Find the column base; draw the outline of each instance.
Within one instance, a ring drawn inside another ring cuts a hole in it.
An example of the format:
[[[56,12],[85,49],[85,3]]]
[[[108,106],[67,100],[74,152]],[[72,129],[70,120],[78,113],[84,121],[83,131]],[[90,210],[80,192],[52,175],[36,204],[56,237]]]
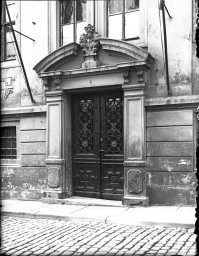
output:
[[[71,193],[68,193],[64,191],[48,190],[47,190],[43,192],[43,200],[56,199],[54,200],[58,199],[62,199],[67,198],[71,196]]]
[[[149,201],[148,197],[144,196],[133,196],[127,195],[123,197],[122,202],[123,205],[132,206],[148,206],[149,202]]]

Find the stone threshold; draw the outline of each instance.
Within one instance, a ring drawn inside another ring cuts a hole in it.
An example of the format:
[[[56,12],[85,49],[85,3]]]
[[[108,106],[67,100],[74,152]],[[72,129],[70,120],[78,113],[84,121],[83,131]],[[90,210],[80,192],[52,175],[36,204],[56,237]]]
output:
[[[116,207],[127,207],[124,205],[122,205],[122,201],[111,200],[92,198],[81,197],[75,196],[71,196],[73,197],[62,199],[46,198],[42,199],[42,201],[43,203],[52,204],[72,205],[92,206],[99,206]]]

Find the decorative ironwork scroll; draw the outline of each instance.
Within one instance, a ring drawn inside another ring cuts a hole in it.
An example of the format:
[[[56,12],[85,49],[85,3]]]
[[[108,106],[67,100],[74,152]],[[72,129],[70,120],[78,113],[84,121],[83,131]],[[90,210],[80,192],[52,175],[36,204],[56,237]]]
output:
[[[198,122],[199,120],[199,107],[197,107],[196,114],[197,112],[197,117],[196,115]]]
[[[122,121],[122,117],[123,109],[122,98],[118,97],[116,98],[108,98],[106,99],[105,120],[105,134],[107,135],[105,138],[105,150],[107,154],[122,154],[123,152],[123,140],[122,136],[123,132]]]
[[[95,27],[89,24],[85,27],[86,34],[84,33],[81,35],[80,40],[80,46],[82,47],[82,51],[86,54],[84,54],[85,60],[82,64],[82,68],[92,68],[96,67],[100,65],[100,63],[97,59],[97,52],[100,45],[100,41],[99,39],[100,35],[96,32],[95,31]]]
[[[78,129],[77,141],[78,149],[79,153],[93,153],[93,101],[90,99],[83,99],[78,102],[78,114],[79,112]]]

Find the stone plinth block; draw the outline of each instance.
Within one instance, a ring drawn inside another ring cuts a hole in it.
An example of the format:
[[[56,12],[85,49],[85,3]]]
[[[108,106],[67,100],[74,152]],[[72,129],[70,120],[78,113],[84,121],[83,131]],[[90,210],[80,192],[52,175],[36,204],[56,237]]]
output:
[[[127,173],[127,190],[129,194],[140,194],[142,192],[143,188],[143,179],[142,175],[143,176],[141,171],[139,170],[134,170],[130,169]]]
[[[58,188],[60,185],[60,168],[56,166],[51,166],[53,167],[48,167],[48,186],[51,188]]]

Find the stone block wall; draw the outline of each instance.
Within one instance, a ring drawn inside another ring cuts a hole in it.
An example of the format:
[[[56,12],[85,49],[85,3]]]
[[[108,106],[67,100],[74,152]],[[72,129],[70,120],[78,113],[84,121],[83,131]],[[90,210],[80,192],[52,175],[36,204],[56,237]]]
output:
[[[41,199],[43,196],[43,191],[47,185],[47,178],[45,162],[46,154],[46,118],[43,114],[42,116],[34,116],[17,118],[18,125],[16,134],[17,138],[17,146],[18,156],[16,160],[12,161],[2,163],[1,168],[1,172],[2,186],[1,188],[2,198],[7,199],[11,198],[14,199],[21,199],[30,200]]]
[[[195,175],[195,146],[196,136],[194,128],[194,117],[192,109],[170,109],[168,110],[154,110],[147,113],[147,135],[146,133],[147,141],[147,196],[148,194],[150,204],[171,205],[195,205],[195,199],[196,180]]]

